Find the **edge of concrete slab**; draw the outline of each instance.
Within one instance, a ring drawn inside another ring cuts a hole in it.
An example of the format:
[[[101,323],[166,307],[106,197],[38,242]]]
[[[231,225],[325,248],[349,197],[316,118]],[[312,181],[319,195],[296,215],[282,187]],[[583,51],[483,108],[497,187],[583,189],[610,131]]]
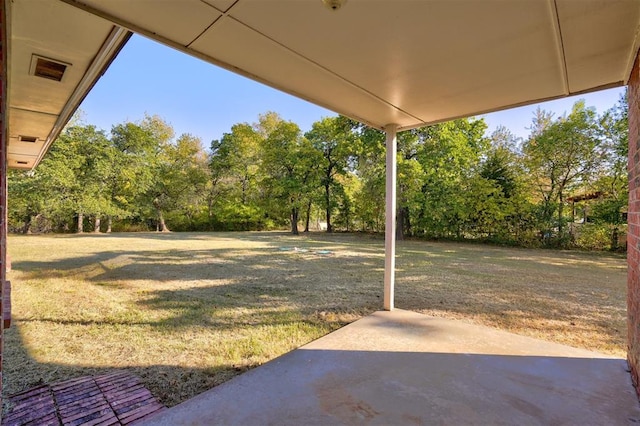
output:
[[[458,321],[435,318],[408,311],[376,312],[233,379],[147,420],[140,425],[275,424],[388,424],[392,423],[481,424],[614,424],[640,422],[640,407],[623,359]]]
[[[459,353],[556,356],[622,359],[615,356],[546,341],[485,326],[455,320],[433,317],[410,311],[397,309],[392,311],[378,311],[301,347],[300,349],[329,348],[344,350],[371,350],[375,344],[375,350],[388,351],[425,351],[439,353]],[[352,332],[353,328],[358,328],[357,334]],[[343,338],[348,335],[349,339]]]

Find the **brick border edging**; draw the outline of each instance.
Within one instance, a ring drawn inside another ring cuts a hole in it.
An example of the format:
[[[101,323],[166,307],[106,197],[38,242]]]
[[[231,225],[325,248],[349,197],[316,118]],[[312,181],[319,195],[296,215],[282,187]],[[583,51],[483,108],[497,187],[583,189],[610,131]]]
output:
[[[129,425],[167,409],[156,400],[148,389],[143,386],[139,378],[125,372],[115,372],[96,376],[85,376],[51,384],[39,386],[14,395],[8,398],[10,409],[2,422],[2,426],[15,426],[31,424],[59,426],[65,424],[89,425],[93,426],[106,425]]]

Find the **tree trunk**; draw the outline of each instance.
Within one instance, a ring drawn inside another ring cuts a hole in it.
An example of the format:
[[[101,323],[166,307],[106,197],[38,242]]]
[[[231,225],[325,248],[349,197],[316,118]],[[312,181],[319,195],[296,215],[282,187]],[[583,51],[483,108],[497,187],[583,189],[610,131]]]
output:
[[[242,180],[241,189],[242,187],[241,199],[241,203],[242,205],[246,205],[246,201],[247,181],[248,180],[246,176],[246,175],[245,175]]]
[[[106,233],[111,233],[112,231],[112,216],[108,216],[107,221],[107,226]]]
[[[397,208],[396,229],[396,240],[403,240],[404,238],[404,231],[403,227],[404,223],[404,209],[400,207]]]
[[[32,224],[34,219],[33,218],[30,214],[24,224],[24,234],[32,234]]]
[[[169,228],[166,225],[164,217],[162,211],[159,209],[157,209],[158,221],[158,231],[163,232],[170,232]]]
[[[83,226],[84,214],[82,213],[78,213],[77,226],[77,233],[83,233]]]
[[[559,194],[558,215],[558,237],[560,245],[565,244],[563,243],[564,237],[563,214],[564,208],[564,198],[562,193]]]
[[[613,227],[611,239],[611,251],[617,251],[619,247],[618,243],[619,235],[619,230],[617,225]]]
[[[412,230],[411,222],[411,218],[409,210],[409,207],[404,207],[404,223],[406,235],[411,236],[413,235]]]
[[[101,219],[99,215],[97,215],[95,216],[94,225],[94,233],[100,233]]]
[[[307,205],[306,214],[305,227],[304,232],[307,233],[309,232],[309,228],[310,218],[311,208],[312,204],[310,200]]]
[[[297,228],[298,218],[298,213],[299,215],[298,208],[292,208],[291,211],[291,231],[293,235],[299,235],[298,226]]]
[[[346,224],[345,222],[346,228],[346,232],[350,232],[351,231],[350,226],[351,217],[350,213],[350,209],[347,208],[345,214]]]
[[[327,183],[323,186],[325,186],[325,199],[326,219],[327,227],[326,232],[331,234],[332,230],[331,217],[330,192],[330,185],[331,184]]]

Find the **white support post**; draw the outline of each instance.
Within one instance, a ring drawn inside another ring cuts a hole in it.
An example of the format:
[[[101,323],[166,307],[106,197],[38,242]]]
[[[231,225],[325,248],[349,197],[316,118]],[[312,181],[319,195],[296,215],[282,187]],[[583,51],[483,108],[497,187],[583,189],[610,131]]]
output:
[[[384,309],[391,312],[394,308],[395,256],[396,212],[396,185],[397,163],[397,124],[390,124],[385,126],[386,138],[386,198],[385,213],[386,217],[385,228],[385,259],[384,282]]]

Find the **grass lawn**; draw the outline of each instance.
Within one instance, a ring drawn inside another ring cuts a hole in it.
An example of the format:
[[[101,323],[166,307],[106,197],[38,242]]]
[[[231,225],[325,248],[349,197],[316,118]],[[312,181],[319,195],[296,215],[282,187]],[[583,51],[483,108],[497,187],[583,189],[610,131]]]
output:
[[[312,234],[296,237],[281,233],[267,233],[157,234],[10,236],[8,243],[12,260],[13,306],[14,326],[6,333],[4,367],[4,394],[11,394],[41,383],[124,368],[140,376],[155,396],[168,405],[174,405],[234,376],[381,308],[384,253],[382,238],[369,236]],[[398,242],[396,307],[433,315],[483,324],[521,334],[625,357],[626,331],[626,262],[624,256],[574,252],[502,248],[473,244],[408,241]]]

